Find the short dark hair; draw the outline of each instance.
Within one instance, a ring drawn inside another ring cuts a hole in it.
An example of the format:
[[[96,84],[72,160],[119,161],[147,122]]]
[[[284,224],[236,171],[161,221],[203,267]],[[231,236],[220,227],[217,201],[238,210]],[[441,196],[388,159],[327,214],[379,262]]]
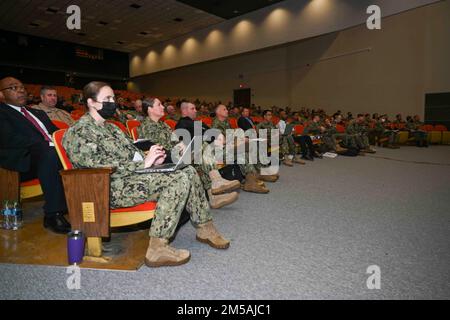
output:
[[[157,98],[147,98],[142,101],[142,113],[146,116],[148,113],[148,108],[153,108],[154,103],[156,99]]]
[[[272,113],[272,110],[267,109],[265,110],[264,110],[262,114],[264,118],[265,115],[266,116],[267,113],[270,112]]]
[[[46,91],[51,90],[55,91],[57,90],[53,87],[51,86],[45,86],[45,85],[41,87],[40,91],[40,95],[44,95]]]

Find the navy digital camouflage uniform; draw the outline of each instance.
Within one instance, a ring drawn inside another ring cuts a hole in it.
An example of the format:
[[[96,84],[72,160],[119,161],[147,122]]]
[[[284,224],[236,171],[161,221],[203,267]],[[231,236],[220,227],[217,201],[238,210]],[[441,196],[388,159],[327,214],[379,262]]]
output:
[[[248,152],[245,152],[244,157],[240,159],[241,164],[240,162],[239,166],[243,174],[245,175],[257,172],[259,166],[258,163],[254,164],[249,164],[249,156]],[[216,116],[212,123],[212,128],[217,129],[226,137],[227,130],[231,130],[235,131],[231,126],[228,120],[220,121]],[[228,153],[235,152],[234,148],[228,148],[224,147],[223,152],[224,150],[224,157],[226,158]],[[238,160],[239,155],[234,158]]]
[[[161,145],[167,152],[171,152],[179,142],[179,140],[177,136],[165,122],[161,121],[156,122],[148,117],[143,120],[137,130],[140,138],[144,139],[148,139],[152,142]],[[213,170],[217,170],[218,168],[215,162],[215,158],[209,151],[204,148],[207,143],[204,143],[202,150],[202,163],[193,165],[198,172],[203,184],[204,189],[207,190],[211,189],[212,183],[209,173]]]
[[[350,144],[349,146],[355,148],[364,149],[368,149],[370,146],[369,139],[367,133],[367,129],[364,124],[359,124],[356,119],[352,119],[348,124],[345,132],[353,138],[349,140]]]
[[[374,127],[374,131],[378,139],[386,138],[390,139],[388,141],[389,145],[392,145],[396,143],[397,139],[397,134],[395,131],[386,129],[385,124],[381,120],[377,120]]]
[[[410,136],[414,137],[415,140],[420,143],[425,143],[426,145],[427,141],[428,135],[426,131],[420,130],[420,128],[423,124],[423,123],[419,121],[411,120],[406,123],[406,129],[410,132]]]
[[[291,146],[289,144],[287,137],[283,138],[284,137],[279,135],[279,129],[270,121],[263,121],[256,125],[256,130],[257,128],[258,132],[263,129],[267,129],[267,137],[272,137],[272,130],[276,130],[276,132],[279,138],[280,158],[284,158],[286,156],[291,154],[295,154],[295,145]],[[272,141],[271,142],[269,138],[269,147],[271,147]]]
[[[212,220],[208,202],[200,180],[194,168],[190,166],[171,173],[136,174],[134,170],[144,168],[144,160],[133,161],[138,154],[144,159],[144,153],[134,146],[131,140],[117,127],[109,123],[99,124],[87,113],[67,131],[62,142],[68,156],[75,168],[85,168],[116,167],[115,172],[111,174],[110,195],[110,204],[112,208],[125,207],[130,207],[149,201],[157,201],[156,212],[149,233],[153,237],[169,239],[173,234],[184,206],[190,214],[192,223],[196,226]]]

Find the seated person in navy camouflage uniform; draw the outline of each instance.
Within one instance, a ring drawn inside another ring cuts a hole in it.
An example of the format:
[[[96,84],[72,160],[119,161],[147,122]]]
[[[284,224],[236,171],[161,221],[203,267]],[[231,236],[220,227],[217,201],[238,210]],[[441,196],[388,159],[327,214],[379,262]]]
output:
[[[190,260],[190,251],[172,248],[168,242],[174,233],[184,206],[189,213],[192,223],[197,231],[196,237],[200,242],[204,242],[217,249],[225,249],[229,247],[229,241],[223,238],[213,224],[209,206],[201,181],[195,169],[191,166],[169,173],[160,173],[138,174],[136,170],[150,167],[164,162],[166,155],[162,147],[158,145],[152,146],[147,155],[137,148],[127,136],[117,127],[104,120],[114,114],[117,107],[113,90],[108,84],[101,82],[92,82],[84,87],[84,95],[88,109],[87,113],[67,131],[63,139],[63,145],[73,165],[78,168],[115,167],[115,171],[111,176],[110,204],[112,208],[123,207],[130,207],[156,199],[157,203],[156,212],[149,232],[150,240],[145,259],[146,266],[152,267],[182,265]]]

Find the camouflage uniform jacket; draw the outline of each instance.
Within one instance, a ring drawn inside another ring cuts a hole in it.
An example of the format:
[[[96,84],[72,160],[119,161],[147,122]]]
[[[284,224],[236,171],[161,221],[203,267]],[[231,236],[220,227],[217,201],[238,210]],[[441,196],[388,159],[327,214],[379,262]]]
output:
[[[82,117],[71,127],[67,131],[64,136],[62,143],[70,160],[75,168],[86,168],[115,167],[116,171],[111,176],[112,181],[135,174],[135,169],[144,169],[144,161],[133,161],[137,153],[144,159],[145,156],[142,151],[135,147],[130,139],[116,126],[106,122],[102,125],[98,124],[88,113]]]
[[[139,137],[142,139],[149,139],[151,142],[159,144],[166,150],[169,151],[179,142],[176,136],[171,129],[165,122],[161,121],[156,122],[148,117],[142,121],[140,126],[137,128]]]
[[[408,121],[406,124],[406,128],[409,130],[420,130],[420,127],[424,125],[424,123],[419,121]]]
[[[306,135],[318,135],[322,134],[322,132],[320,128],[321,126],[319,122],[315,123],[316,122],[312,122],[305,128],[304,133]]]
[[[212,123],[212,128],[214,128],[220,130],[222,134],[226,137],[226,130],[231,129],[232,129],[230,124],[228,120],[221,121],[216,117],[215,117]]]
[[[256,125],[256,129],[259,131],[261,129],[266,129],[268,130],[267,133],[270,134],[272,129],[278,129],[272,122],[268,121],[263,121]]]
[[[166,119],[174,120],[174,121],[178,122],[180,120],[181,116],[179,114],[175,113],[176,114],[167,114],[165,118]]]
[[[347,134],[353,134],[351,135],[357,134],[361,134],[367,131],[366,130],[364,127],[364,125],[358,123],[356,119],[352,119],[347,126],[346,131]]]
[[[324,135],[331,137],[339,132],[337,131],[336,126],[333,122],[331,125],[327,127],[327,126],[325,127],[326,129],[324,133]]]

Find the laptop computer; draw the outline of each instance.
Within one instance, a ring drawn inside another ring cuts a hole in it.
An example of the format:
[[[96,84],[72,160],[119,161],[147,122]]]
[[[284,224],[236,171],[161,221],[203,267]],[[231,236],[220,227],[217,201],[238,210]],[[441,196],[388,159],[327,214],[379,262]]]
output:
[[[179,159],[177,163],[170,163],[152,166],[152,167],[141,169],[136,170],[135,172],[139,174],[154,173],[168,173],[173,172],[177,170],[185,168],[185,167],[189,165],[184,163],[187,158],[187,157],[191,152],[191,147],[193,142],[195,138],[193,138],[185,149],[184,153],[183,154]]]

